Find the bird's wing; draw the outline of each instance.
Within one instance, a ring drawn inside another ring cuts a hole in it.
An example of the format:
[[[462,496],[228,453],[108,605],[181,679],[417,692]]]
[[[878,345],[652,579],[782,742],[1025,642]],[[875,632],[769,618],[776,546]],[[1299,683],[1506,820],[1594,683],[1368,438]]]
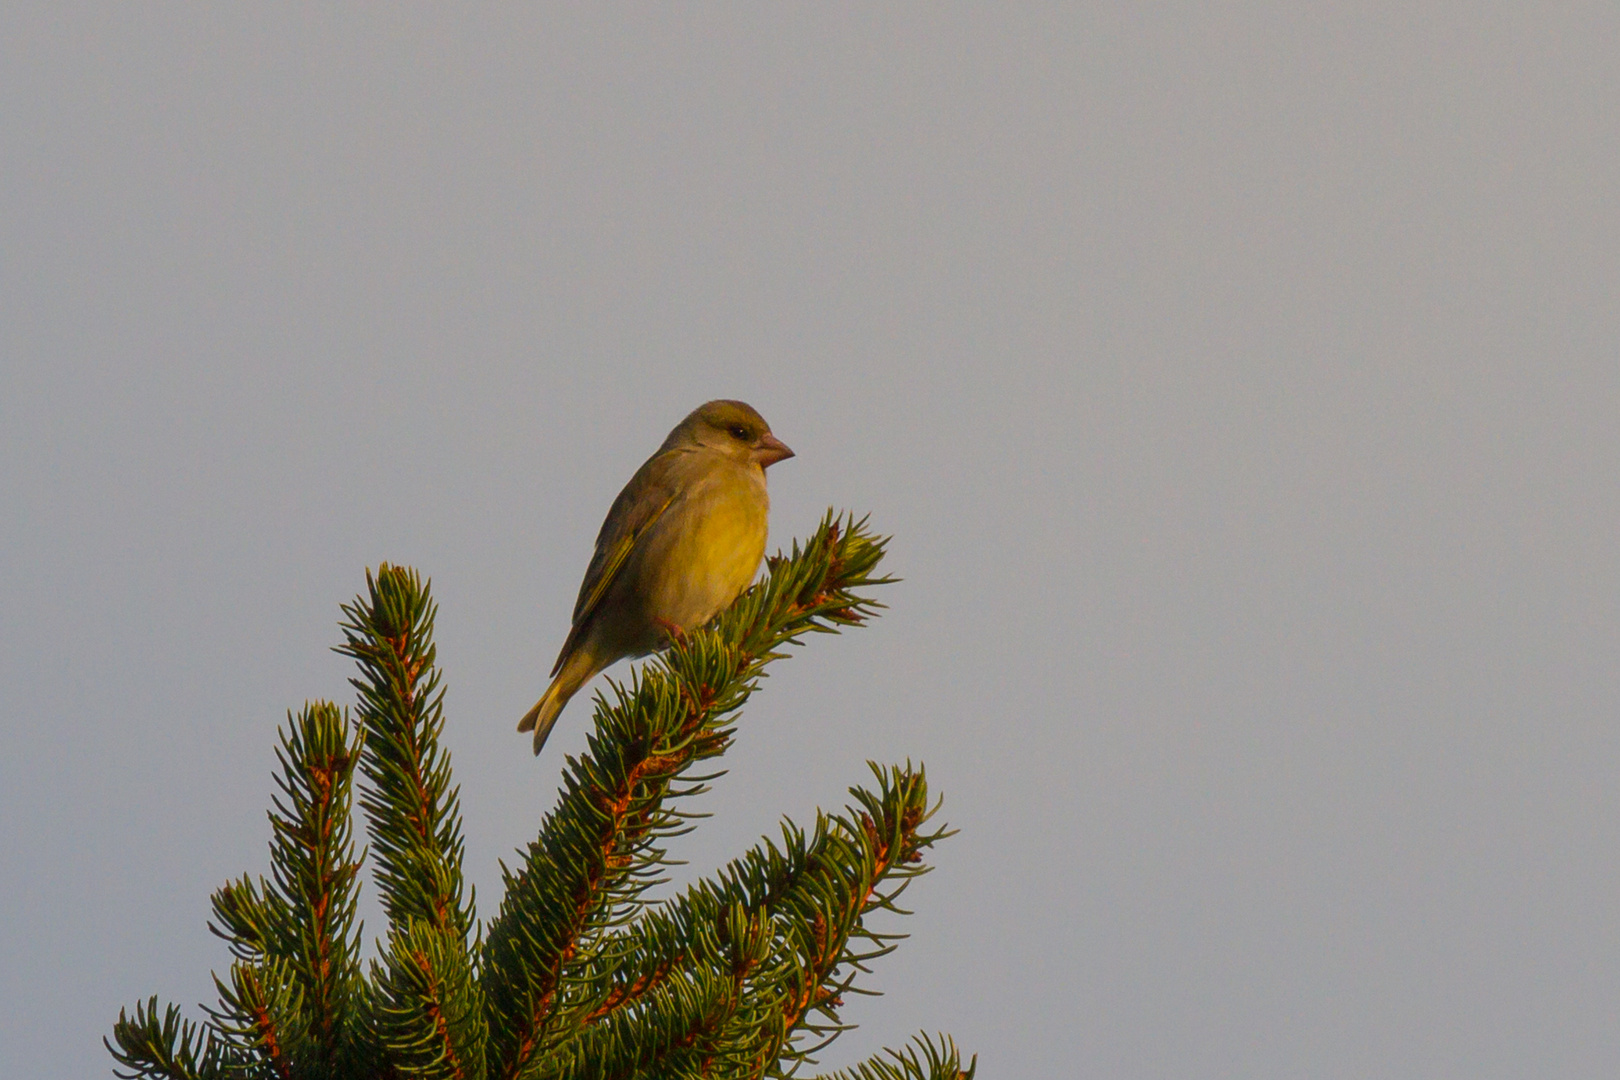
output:
[[[551,674],[556,674],[606,596],[638,542],[680,496],[682,488],[679,482],[682,450],[658,452],[644,464],[616,498],[603,524],[574,609],[571,629]]]

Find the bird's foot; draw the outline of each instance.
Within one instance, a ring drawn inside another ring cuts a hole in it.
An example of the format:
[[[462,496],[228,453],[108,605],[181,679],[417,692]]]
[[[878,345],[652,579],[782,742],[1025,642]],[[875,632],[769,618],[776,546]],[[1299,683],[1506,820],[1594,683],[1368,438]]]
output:
[[[665,619],[654,617],[653,621],[667,636],[671,644],[683,647],[687,644],[687,635],[681,627],[673,622]]]

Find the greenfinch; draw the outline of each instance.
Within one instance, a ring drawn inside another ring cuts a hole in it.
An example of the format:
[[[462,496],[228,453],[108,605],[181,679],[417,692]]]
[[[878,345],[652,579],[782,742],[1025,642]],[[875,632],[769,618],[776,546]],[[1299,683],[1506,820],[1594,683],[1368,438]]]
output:
[[[592,677],[621,658],[645,655],[713,619],[755,578],[765,550],[769,502],[764,469],[794,455],[753,407],[735,400],[715,400],[698,407],[673,429],[657,452],[642,465],[615,500],[602,526],[574,608],[571,627],[551,674],[551,685],[518,725],[519,732],[533,731],[533,750],[538,755],[566,702]]]

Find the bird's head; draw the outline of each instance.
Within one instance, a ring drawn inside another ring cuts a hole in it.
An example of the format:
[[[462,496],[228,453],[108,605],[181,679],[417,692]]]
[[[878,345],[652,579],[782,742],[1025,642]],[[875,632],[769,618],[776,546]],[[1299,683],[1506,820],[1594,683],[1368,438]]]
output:
[[[732,400],[716,400],[705,403],[686,417],[671,433],[665,444],[666,449],[678,446],[700,446],[742,461],[756,463],[761,469],[793,456],[794,452],[771,433],[769,426],[756,410],[744,402]]]

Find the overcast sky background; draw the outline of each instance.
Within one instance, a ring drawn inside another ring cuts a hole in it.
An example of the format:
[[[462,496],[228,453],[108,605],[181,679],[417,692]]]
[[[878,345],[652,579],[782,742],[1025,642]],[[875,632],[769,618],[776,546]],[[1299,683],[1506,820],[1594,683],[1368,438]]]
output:
[[[908,897],[918,913],[827,1063],[842,1066],[922,1029],[951,1031],[993,1077],[1611,1077],[1620,1072],[1620,491],[1620,6],[1579,4],[716,7],[605,11],[8,4],[0,19],[0,648],[6,751],[0,758],[0,1075],[109,1076],[101,1041],[121,1008],[154,993],[196,1012],[229,957],[205,929],[211,889],[266,864],[274,729],[308,697],[351,701],[335,623],[369,565],[406,561],[432,577],[471,876],[486,916],[498,902],[497,864],[530,838],[589,719],[578,698],[538,762],[513,725],[542,689],[601,518],[621,485],[689,408],[717,395],[752,401],[800,456],[772,470],[772,546],[807,532],[828,505],[864,512],[894,537],[884,619],[796,653],[749,706],[705,826],[679,849],[705,873],[789,816],[840,805],[868,760],[922,759],[959,833]]]

